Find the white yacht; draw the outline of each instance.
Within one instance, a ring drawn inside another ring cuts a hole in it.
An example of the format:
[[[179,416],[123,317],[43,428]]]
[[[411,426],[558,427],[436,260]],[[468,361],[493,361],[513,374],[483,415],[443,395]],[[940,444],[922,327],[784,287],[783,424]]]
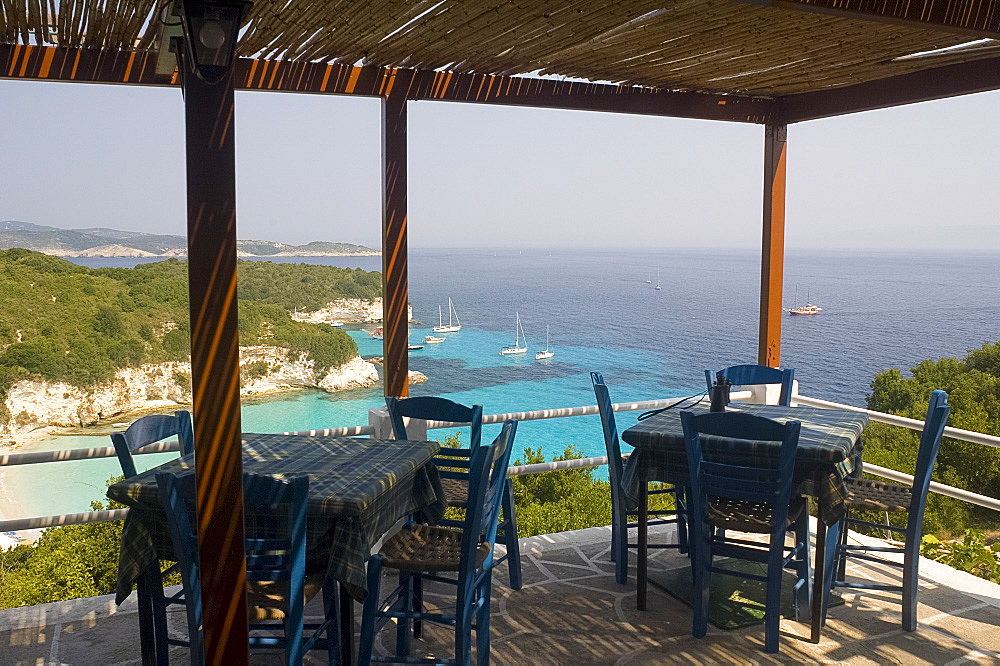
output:
[[[451,298],[449,297],[448,301],[449,309],[449,325],[444,325],[443,323],[442,310],[439,304],[439,325],[432,328],[432,331],[436,333],[447,332],[458,332],[461,328],[461,324]]]
[[[515,333],[515,341],[512,345],[502,348],[499,352],[500,355],[504,355],[523,354],[527,352],[526,341],[519,317],[519,313],[516,312]]]
[[[546,329],[546,347],[544,350],[537,352],[535,356],[536,360],[544,360],[552,358],[554,356],[554,352],[549,349],[549,327],[547,324]]]

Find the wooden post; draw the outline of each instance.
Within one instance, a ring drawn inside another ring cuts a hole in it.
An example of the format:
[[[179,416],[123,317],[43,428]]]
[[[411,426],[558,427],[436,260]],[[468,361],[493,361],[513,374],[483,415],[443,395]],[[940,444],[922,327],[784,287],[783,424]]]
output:
[[[190,67],[183,78],[186,132],[188,253],[197,506],[205,664],[243,664],[249,661],[242,475],[237,314],[236,200],[234,134],[234,97],[232,71],[214,86],[200,80]]]
[[[408,396],[408,347],[407,180],[406,97],[402,94],[388,96],[382,100],[383,233],[382,246],[383,284],[383,348],[384,392],[385,396],[404,397]],[[397,80],[395,85],[404,91],[406,86]]]
[[[763,217],[758,364],[779,368],[780,360],[782,304],[786,165],[786,124],[766,124],[765,129],[764,156]]]

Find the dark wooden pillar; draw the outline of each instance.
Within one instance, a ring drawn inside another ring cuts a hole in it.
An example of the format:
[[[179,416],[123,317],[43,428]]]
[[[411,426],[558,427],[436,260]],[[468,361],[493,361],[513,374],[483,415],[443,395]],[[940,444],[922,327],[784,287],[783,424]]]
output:
[[[234,97],[232,73],[214,85],[207,84],[190,71],[184,78],[186,134],[188,253],[198,528],[206,664],[248,664],[248,641],[242,476],[237,314],[236,204],[234,134]]]
[[[405,94],[383,98],[382,107],[383,221],[382,226],[384,392],[385,396],[404,397],[408,395],[408,327],[407,308],[408,304],[407,231],[407,170],[406,103]],[[398,80],[395,85],[404,88]]]
[[[782,305],[786,166],[786,124],[767,124],[765,128],[763,197],[763,220],[758,361],[760,365],[779,367],[780,360]]]

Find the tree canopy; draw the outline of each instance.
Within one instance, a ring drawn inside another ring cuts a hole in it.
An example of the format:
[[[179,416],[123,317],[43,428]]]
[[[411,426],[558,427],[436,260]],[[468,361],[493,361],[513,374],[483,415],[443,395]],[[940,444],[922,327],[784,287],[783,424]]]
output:
[[[0,252],[0,394],[19,378],[33,376],[88,387],[110,378],[118,368],[172,360],[186,360],[189,354],[187,262],[175,259],[139,265],[133,268],[87,268],[59,258],[24,249],[16,248]],[[348,334],[328,326],[294,322],[288,312],[294,308],[316,309],[337,298],[372,299],[381,295],[380,273],[318,265],[240,261],[238,290],[241,345],[268,344],[288,348],[296,357],[305,351],[315,360],[317,373],[340,364],[357,354],[357,347]]]
[[[970,351],[963,359],[949,358],[922,361],[912,368],[908,378],[899,369],[887,369],[875,375],[867,401],[870,409],[923,420],[931,391],[941,389],[948,393],[951,412],[947,425],[992,435],[1000,435],[1000,341]],[[936,481],[992,497],[1000,497],[1000,449],[974,443],[945,438],[941,445],[934,473]],[[865,429],[865,461],[912,474],[915,467],[920,433],[874,422]],[[948,535],[962,532],[967,527],[997,527],[996,512],[931,493],[925,520],[925,530]]]

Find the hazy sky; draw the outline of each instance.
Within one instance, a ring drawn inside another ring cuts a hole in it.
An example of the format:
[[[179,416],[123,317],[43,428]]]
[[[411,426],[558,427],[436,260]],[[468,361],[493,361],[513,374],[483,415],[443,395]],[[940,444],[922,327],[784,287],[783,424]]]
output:
[[[533,246],[760,247],[763,127],[757,125],[420,101],[409,106],[409,214],[411,247],[528,247]],[[955,249],[1000,250],[1000,91],[793,125],[789,128],[786,243],[790,249]],[[184,234],[183,112],[180,90],[120,86],[0,81],[0,217],[63,227],[105,226],[162,233]],[[244,92],[237,95],[238,236],[301,243],[313,240],[348,241],[378,247],[380,234],[379,101],[344,97]]]

